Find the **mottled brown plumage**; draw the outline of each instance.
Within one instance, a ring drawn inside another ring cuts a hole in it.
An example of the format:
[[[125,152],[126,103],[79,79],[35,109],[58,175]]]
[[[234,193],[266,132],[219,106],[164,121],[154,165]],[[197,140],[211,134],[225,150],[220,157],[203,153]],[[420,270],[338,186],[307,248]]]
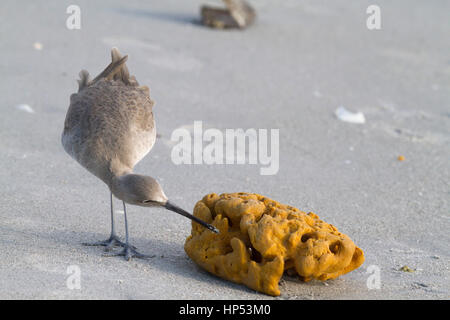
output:
[[[79,92],[71,95],[69,109],[66,117],[62,139],[63,146],[70,155],[88,170],[110,186],[114,176],[119,176],[127,172],[131,172],[133,168],[150,150],[155,142],[156,132],[152,109],[154,102],[150,99],[149,88],[145,86],[139,86],[135,79],[130,77],[124,62],[117,49],[112,50],[113,61],[106,69],[110,72],[103,72],[92,81],[88,81],[88,71],[82,71]],[[120,68],[112,68],[118,64]]]

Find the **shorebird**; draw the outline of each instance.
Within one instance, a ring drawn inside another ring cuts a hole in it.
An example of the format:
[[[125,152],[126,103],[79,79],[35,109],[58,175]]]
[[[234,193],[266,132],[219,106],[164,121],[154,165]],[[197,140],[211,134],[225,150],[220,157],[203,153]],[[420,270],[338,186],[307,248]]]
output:
[[[152,148],[156,139],[156,131],[152,108],[154,103],[150,98],[149,88],[145,86],[140,86],[134,76],[130,76],[126,63],[128,55],[122,57],[117,48],[111,50],[112,62],[98,76],[91,80],[88,72],[84,69],[79,73],[80,77],[78,92],[71,95],[69,108],[66,117],[61,140],[65,151],[86,169],[104,182],[110,188],[111,234],[107,240],[84,245],[105,246],[106,252],[117,246],[124,248],[119,252],[104,255],[108,256],[124,256],[127,261],[132,257],[141,258],[151,257],[140,253],[129,242],[128,224],[126,209],[126,203],[146,207],[163,207],[189,218],[202,225],[212,231],[218,233],[217,229],[192,215],[169,201],[158,181],[151,177],[133,173],[133,168]],[[125,225],[125,243],[121,242],[115,233],[113,203],[113,195],[123,202]]]

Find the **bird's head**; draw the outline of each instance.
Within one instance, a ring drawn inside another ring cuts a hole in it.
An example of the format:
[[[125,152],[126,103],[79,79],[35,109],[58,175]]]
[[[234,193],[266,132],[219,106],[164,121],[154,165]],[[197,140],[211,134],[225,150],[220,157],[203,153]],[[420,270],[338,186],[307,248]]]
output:
[[[217,229],[201,220],[169,201],[158,181],[153,177],[129,173],[131,174],[126,174],[113,179],[113,183],[111,185],[111,190],[116,197],[130,204],[147,207],[155,207],[160,206],[184,216],[202,225],[212,231],[218,233]]]
[[[157,180],[149,176],[134,174],[125,174],[125,175],[115,178],[112,185],[112,193],[118,198],[130,204],[148,207],[159,206],[164,206],[168,199]]]

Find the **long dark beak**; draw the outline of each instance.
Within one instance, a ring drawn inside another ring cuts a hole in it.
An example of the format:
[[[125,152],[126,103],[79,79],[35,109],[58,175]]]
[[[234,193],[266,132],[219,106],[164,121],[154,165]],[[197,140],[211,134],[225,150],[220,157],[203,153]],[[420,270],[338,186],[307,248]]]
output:
[[[191,214],[177,206],[167,201],[164,207],[169,210],[173,211],[190,219],[198,223],[208,229],[216,233],[219,233],[219,230],[213,226],[205,222]]]

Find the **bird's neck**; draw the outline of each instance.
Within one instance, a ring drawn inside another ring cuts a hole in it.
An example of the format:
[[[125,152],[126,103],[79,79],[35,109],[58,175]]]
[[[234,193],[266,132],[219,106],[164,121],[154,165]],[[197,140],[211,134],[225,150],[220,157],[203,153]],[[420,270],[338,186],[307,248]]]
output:
[[[109,186],[109,187],[111,191],[115,197],[126,202],[129,202],[129,193],[127,187],[127,186],[124,182],[127,176],[132,173],[132,171],[128,171],[118,175],[113,175],[113,176],[110,181]]]
[[[110,176],[109,179],[112,183],[114,180],[124,176],[133,172],[132,168],[129,167],[123,164],[120,160],[116,159],[112,159],[109,164],[109,172]]]
[[[109,181],[108,185],[112,192],[117,196],[115,192],[122,193],[123,193],[123,190],[124,186],[121,182],[125,176],[126,176],[132,173],[132,168],[125,166],[119,161],[115,159],[113,159],[110,163],[109,169],[110,173]]]

